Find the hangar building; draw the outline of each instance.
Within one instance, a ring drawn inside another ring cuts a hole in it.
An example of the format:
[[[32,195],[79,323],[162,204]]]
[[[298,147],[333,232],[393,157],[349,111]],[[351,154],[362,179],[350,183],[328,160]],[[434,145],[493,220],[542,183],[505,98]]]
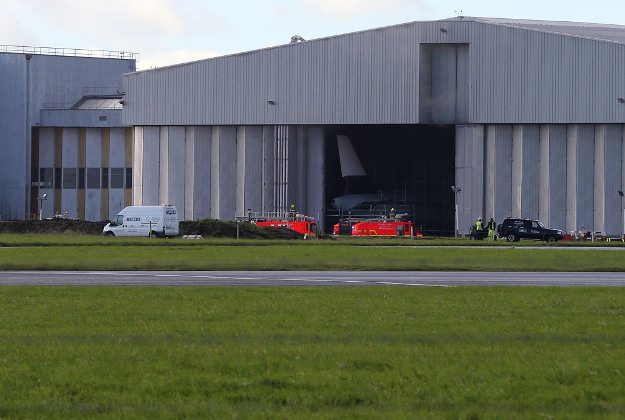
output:
[[[623,230],[623,203],[618,191],[623,189],[623,134],[625,119],[625,26],[578,23],[459,17],[446,20],[410,23],[308,41],[295,37],[287,45],[124,75],[126,93],[122,124],[134,127],[133,204],[175,203],[188,220],[207,217],[229,219],[254,211],[286,211],[292,202],[300,211],[329,223],[330,201],[357,195],[368,198],[360,205],[372,206],[370,197],[414,208],[414,219],[427,232],[454,232],[454,185],[462,187],[459,197],[459,230],[464,234],[479,216],[500,221],[507,216],[540,218],[545,224],[568,231],[583,229],[619,235]],[[365,173],[346,177],[337,142],[339,136],[348,137]]]
[[[131,204],[132,177],[132,129],[121,124],[122,74],[136,70],[136,54],[129,52],[36,47],[0,46],[0,185],[0,219],[25,219],[58,215],[97,221],[107,219],[116,214],[124,205]]]

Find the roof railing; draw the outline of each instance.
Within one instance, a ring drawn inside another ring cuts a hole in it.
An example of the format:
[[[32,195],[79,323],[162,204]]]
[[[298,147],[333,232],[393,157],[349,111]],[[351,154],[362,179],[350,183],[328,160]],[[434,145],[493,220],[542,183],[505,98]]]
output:
[[[0,53],[15,53],[39,55],[71,56],[76,57],[104,58],[127,59],[138,60],[139,53],[124,51],[98,50],[86,49],[47,47],[22,46],[10,45],[0,45]]]

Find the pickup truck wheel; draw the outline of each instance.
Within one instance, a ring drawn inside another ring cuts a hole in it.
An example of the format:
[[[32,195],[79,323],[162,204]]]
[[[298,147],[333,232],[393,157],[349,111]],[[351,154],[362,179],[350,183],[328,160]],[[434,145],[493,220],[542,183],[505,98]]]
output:
[[[508,242],[513,242],[517,241],[517,239],[515,234],[508,234],[506,238]]]
[[[105,234],[106,237],[111,237],[115,236],[113,232],[109,231],[108,230]]]
[[[554,236],[548,235],[550,236],[547,236],[545,240],[547,241],[545,242],[551,242],[549,243],[557,242],[557,240]]]

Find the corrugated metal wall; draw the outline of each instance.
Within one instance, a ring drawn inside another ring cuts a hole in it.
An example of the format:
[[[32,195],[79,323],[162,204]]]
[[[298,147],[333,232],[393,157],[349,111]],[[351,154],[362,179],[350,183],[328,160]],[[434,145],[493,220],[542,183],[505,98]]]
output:
[[[494,217],[498,223],[507,216],[541,219],[545,224],[569,233],[582,230],[600,232],[612,236],[620,236],[623,232],[622,208],[624,204],[617,192],[623,188],[625,146],[624,145],[624,126],[620,124],[572,124],[568,125],[488,125],[475,130],[474,136],[470,136],[467,128],[459,129],[456,140],[456,182],[461,186],[465,185],[460,202],[460,233],[468,233],[470,225],[479,217]],[[468,162],[471,152],[478,158],[481,152],[485,156],[483,177],[478,168],[468,168]],[[483,209],[471,199],[479,196],[483,192]],[[486,132],[486,141],[479,134],[482,130]]]
[[[305,42],[126,75],[127,99],[123,114],[124,122],[129,125],[304,124],[377,124],[386,123],[409,124],[423,122],[427,112],[419,116],[425,97],[432,94],[435,101],[450,99],[436,94],[436,87],[421,78],[443,78],[455,67],[463,81],[454,92],[462,106],[455,115],[457,123],[620,123],[625,120],[625,105],[616,99],[625,96],[625,81],[620,71],[625,65],[625,45],[464,19],[455,21],[418,22]],[[454,44],[460,46],[452,63],[443,49],[453,49]],[[420,60],[430,61],[439,71],[434,72]],[[421,47],[431,44],[441,44],[436,50]]]
[[[237,216],[246,216],[249,210],[254,213],[286,212],[291,204],[295,204],[299,212],[315,217],[323,217],[324,205],[324,133],[322,127],[305,127],[283,126],[278,127],[248,126],[177,127],[163,126],[159,127],[136,127],[134,139],[135,159],[133,168],[135,180],[134,195],[135,205],[146,205],[145,200],[157,199],[177,206],[182,219],[217,218],[231,221]]]

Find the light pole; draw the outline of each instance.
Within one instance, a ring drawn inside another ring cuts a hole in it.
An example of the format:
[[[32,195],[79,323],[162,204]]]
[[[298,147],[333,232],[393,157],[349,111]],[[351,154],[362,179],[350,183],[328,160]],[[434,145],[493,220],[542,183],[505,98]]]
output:
[[[451,190],[454,192],[455,196],[455,237],[458,238],[459,236],[459,227],[458,214],[458,210],[459,194],[461,191],[461,187],[457,186],[451,186]]]
[[[625,239],[625,210],[622,205],[623,221],[623,234],[622,239]],[[618,191],[619,196],[623,199],[625,195],[625,193],[621,190]],[[623,203],[623,200],[622,201]]]
[[[40,204],[39,207],[39,220],[42,220],[42,214],[43,200],[47,200],[47,193],[45,193],[40,197],[38,199]]]

